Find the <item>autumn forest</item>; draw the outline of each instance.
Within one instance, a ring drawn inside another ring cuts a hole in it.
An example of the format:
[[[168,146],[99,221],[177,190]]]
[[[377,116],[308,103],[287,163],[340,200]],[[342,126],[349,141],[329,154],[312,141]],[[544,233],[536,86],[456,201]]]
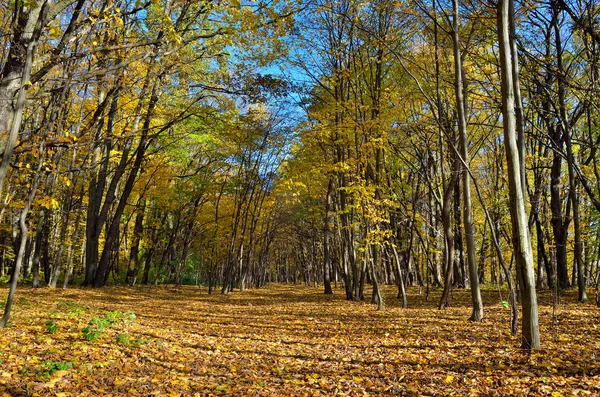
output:
[[[5,396],[136,395],[598,395],[600,388],[600,224],[600,2],[593,0],[224,0],[12,0],[0,4],[0,390]]]

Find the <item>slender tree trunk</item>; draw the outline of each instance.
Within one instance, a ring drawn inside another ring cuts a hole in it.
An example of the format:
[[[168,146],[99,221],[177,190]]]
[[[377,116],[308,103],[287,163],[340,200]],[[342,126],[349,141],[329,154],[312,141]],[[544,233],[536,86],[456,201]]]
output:
[[[449,298],[452,285],[454,258],[454,238],[452,230],[451,212],[450,210],[451,206],[453,186],[458,176],[457,173],[452,173],[451,178],[444,195],[442,211],[442,221],[446,245],[446,266],[444,280],[444,287],[439,304],[439,309],[442,310],[450,305]]]
[[[75,223],[75,229],[73,235],[70,240],[69,247],[67,255],[66,267],[65,276],[63,282],[63,289],[67,288],[69,281],[72,276],[73,272],[73,264],[74,250],[75,242],[78,241],[80,227],[80,223],[81,211],[78,211]]]
[[[478,273],[475,252],[474,231],[472,205],[469,173],[467,168],[469,163],[467,130],[465,110],[464,104],[465,100],[463,89],[463,73],[459,41],[458,0],[453,0],[453,11],[454,15],[453,32],[454,61],[455,71],[455,86],[456,104],[458,112],[458,123],[460,142],[460,155],[465,165],[461,167],[463,202],[463,218],[466,246],[467,259],[471,289],[472,307],[471,321],[482,321],[483,317],[483,305],[480,290]]]
[[[49,249],[50,247],[51,215],[49,211],[48,212],[44,222],[42,230],[41,255],[41,263],[44,273],[44,280],[46,284],[49,284],[51,274]]]
[[[35,239],[33,256],[32,265],[32,271],[33,279],[32,284],[33,288],[39,288],[40,286],[39,274],[40,266],[40,260],[42,239],[42,235],[43,225],[45,221],[46,211],[42,209],[39,214],[37,227],[36,228],[36,235]]]
[[[56,288],[60,274],[62,262],[62,258],[64,249],[67,232],[67,227],[69,222],[70,216],[70,198],[67,198],[67,203],[63,209],[63,220],[60,231],[60,235],[59,240],[61,243],[53,265],[52,274],[48,286],[51,288]]]
[[[444,164],[444,133],[443,128],[445,118],[442,117],[444,111],[442,103],[441,88],[440,57],[437,16],[437,0],[433,0],[433,14],[436,19],[436,23],[434,23],[434,39],[435,61],[436,98],[439,156],[439,169],[442,181],[446,180]],[[432,233],[436,240],[436,260],[432,267],[433,283],[436,287],[442,285],[440,252],[443,251],[443,247],[444,243],[442,238],[440,238],[439,221],[437,216],[434,216],[435,200],[431,199],[430,202],[432,216],[435,227]],[[435,167],[432,167],[432,181],[433,179]],[[430,187],[430,193],[432,197],[436,194],[431,191],[432,187]],[[435,164],[434,160],[431,164]]]
[[[196,217],[198,208],[202,197],[200,196],[194,200],[192,208],[190,212],[190,218],[186,226],[187,231],[185,233],[180,259],[179,259],[176,272],[175,284],[178,286],[181,284],[181,274],[188,256],[190,245],[192,240],[194,225],[196,221]]]
[[[149,248],[149,250],[145,253],[144,258],[144,267],[143,271],[142,284],[144,285],[148,285],[149,281],[149,275],[155,248]]]
[[[28,278],[31,273],[31,269],[32,265],[31,258],[32,251],[33,249],[34,241],[33,237],[27,239],[25,254],[23,262],[23,274],[25,278]]]
[[[394,244],[391,244],[391,248],[393,253],[398,275],[398,281],[399,296],[402,301],[402,307],[407,309],[408,305],[406,291],[400,262],[397,250]]]
[[[4,148],[0,165],[0,197],[2,196],[3,188],[10,161],[21,127],[27,89],[31,85],[30,81],[35,51],[44,26],[47,22],[47,17],[51,2],[47,0],[42,2],[36,2],[26,5],[22,2],[14,4],[14,34],[7,58],[7,62],[0,73],[0,124],[0,134],[8,133],[8,138],[2,141]],[[12,102],[16,93],[16,102]]]
[[[539,262],[538,266],[543,265],[546,272],[547,279],[547,283],[550,288],[553,288],[554,284],[554,277],[551,264],[545,249],[544,239],[545,240],[544,234],[539,216],[539,214],[535,214],[535,223],[537,239],[538,261]]]
[[[572,131],[570,127],[570,123],[567,117],[566,101],[565,97],[566,81],[565,71],[563,65],[560,31],[558,27],[558,23],[555,18],[554,23],[557,47],[558,96],[560,116],[562,128],[564,132],[567,154],[567,160],[569,183],[569,195],[572,205],[573,215],[575,244],[574,249],[574,265],[577,269],[577,283],[578,287],[579,301],[583,303],[587,301],[587,295],[585,285],[585,277],[583,269],[582,247],[580,225],[579,202],[577,191],[577,184],[575,179],[574,166],[574,157],[572,145]]]
[[[512,0],[498,0],[497,14],[502,90],[502,106],[504,137],[507,165],[514,251],[516,259],[518,280],[522,296],[523,317],[522,326],[522,346],[529,349],[540,347],[540,337],[538,319],[538,308],[535,287],[533,259],[523,193],[521,174],[521,169],[524,165],[520,161],[516,138],[515,101],[514,86],[512,75],[513,65],[510,53],[511,41],[509,26],[514,15],[510,14]]]
[[[136,150],[133,164],[128,176],[112,220],[105,238],[105,242],[93,283],[93,287],[101,287],[105,285],[108,275],[111,251],[116,240],[120,226],[121,216],[126,207],[127,201],[133,189],[135,181],[142,164],[148,143],[148,138],[151,120],[154,114],[154,110],[158,101],[158,95],[157,91],[160,80],[159,77],[153,87],[151,97],[149,101],[140,139]]]
[[[324,281],[324,294],[333,294],[333,291],[331,287],[330,271],[331,267],[330,246],[330,230],[331,208],[331,204],[333,188],[333,178],[330,177],[328,184],[328,188],[327,192],[325,206],[326,204],[325,212],[324,225],[323,234],[324,232],[323,241],[323,259]]]
[[[143,222],[145,210],[145,197],[140,199],[139,207],[136,214],[134,229],[133,234],[133,239],[130,254],[128,268],[126,279],[126,283],[130,285],[135,285],[139,266],[139,248],[141,239],[143,232]]]
[[[487,235],[487,227],[488,223],[485,221],[481,245],[478,262],[478,279],[480,283],[485,284],[485,265],[487,257],[487,253],[489,242]]]
[[[510,48],[510,55],[512,59],[512,66],[511,70],[515,101],[515,116],[517,139],[517,145],[520,163],[525,166],[525,142],[524,119],[522,100],[520,88],[519,67],[519,62],[516,38],[516,25],[514,17],[510,17],[509,22]],[[527,184],[526,169],[523,165],[520,172],[522,192],[523,197],[525,198],[527,193]],[[514,2],[510,0],[509,7],[509,14],[514,16]]]
[[[454,246],[455,252],[454,260],[455,262],[454,267],[453,285],[458,288],[466,288],[466,279],[465,262],[463,242],[463,235],[462,216],[460,187],[461,183],[461,178],[457,178],[454,187],[453,202],[454,212],[453,210],[454,226]],[[462,168],[459,164],[458,154],[455,153],[456,170],[461,170]],[[456,171],[460,173],[462,178],[462,171]]]
[[[557,276],[560,289],[566,289],[570,287],[567,264],[567,246],[568,232],[570,221],[570,214],[571,196],[568,197],[566,208],[564,215],[562,210],[561,183],[563,151],[563,145],[568,134],[567,120],[562,118],[567,116],[560,110],[560,122],[556,128],[550,129],[553,142],[553,162],[551,172],[551,197],[552,225],[555,243]],[[552,23],[555,33],[555,39],[556,55],[559,72],[558,84],[559,98],[564,98],[564,82],[561,76],[562,70],[562,45],[560,31],[558,9],[554,7],[552,18]]]
[[[376,245],[371,245],[371,251],[373,252],[372,257],[370,260],[371,266],[371,275],[373,287],[373,291],[372,302],[377,304],[377,309],[380,311],[384,309],[384,304],[380,289],[377,275],[376,271],[376,267],[378,259],[378,254]]]
[[[20,214],[19,221],[21,235],[20,244],[15,263],[14,271],[9,290],[9,293],[5,305],[3,317],[0,321],[0,329],[6,326],[9,320],[13,301],[24,256],[28,230],[27,223],[27,217],[36,194],[41,174],[43,162],[44,142],[42,141],[39,148],[39,160],[37,169],[34,175],[28,199]]]
[[[497,228],[492,226],[493,220],[491,215],[486,205],[477,182],[467,163],[463,162],[463,166],[465,166],[472,180],[480,203],[483,208],[487,222],[490,226],[490,233],[492,242],[495,249],[498,260],[505,275],[509,289],[511,309],[511,324],[510,328],[513,336],[517,334],[518,319],[517,304],[517,298],[515,289],[513,285],[511,273],[504,260],[497,232],[496,233]],[[496,278],[495,266],[492,266],[492,272],[493,280],[497,279]],[[512,266],[512,260],[514,254],[511,258],[511,268]],[[499,278],[501,282],[501,277],[499,277]]]

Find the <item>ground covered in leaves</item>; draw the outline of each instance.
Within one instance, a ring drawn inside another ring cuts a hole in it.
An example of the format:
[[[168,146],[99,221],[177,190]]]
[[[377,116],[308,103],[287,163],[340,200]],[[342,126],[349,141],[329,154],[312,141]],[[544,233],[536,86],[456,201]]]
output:
[[[591,304],[579,305],[571,293],[563,297],[560,305],[553,310],[551,295],[540,295],[543,349],[529,353],[518,348],[519,341],[509,335],[505,294],[495,291],[483,291],[487,317],[483,323],[469,323],[468,291],[454,291],[454,306],[442,312],[435,308],[440,291],[433,291],[429,302],[415,290],[409,290],[409,309],[399,308],[393,289],[385,289],[386,310],[379,312],[371,304],[345,301],[341,289],[333,296],[324,296],[319,289],[296,285],[271,285],[265,288],[226,295],[207,295],[206,289],[194,287],[113,287],[96,290],[82,289],[19,289],[11,326],[0,330],[0,396],[150,395],[161,396],[250,395],[254,396],[303,395],[600,395],[600,309]]]

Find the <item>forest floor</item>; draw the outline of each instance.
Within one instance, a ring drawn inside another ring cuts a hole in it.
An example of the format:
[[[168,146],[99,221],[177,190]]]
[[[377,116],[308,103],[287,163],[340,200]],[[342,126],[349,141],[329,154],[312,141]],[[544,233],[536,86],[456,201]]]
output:
[[[429,302],[415,289],[409,290],[409,310],[399,307],[393,288],[385,288],[385,311],[378,312],[372,304],[345,301],[343,291],[338,289],[333,296],[324,296],[319,289],[297,285],[272,284],[262,289],[207,296],[207,289],[194,287],[111,287],[100,289],[18,289],[11,326],[0,330],[0,395],[23,396],[127,395],[164,396],[250,395],[254,396],[375,395],[600,395],[600,309],[591,303],[584,305],[577,304],[573,292],[567,293],[553,315],[552,296],[544,291],[540,297],[540,317],[543,348],[530,353],[520,349],[518,338],[511,337],[508,325],[510,312],[503,303],[507,295],[493,290],[484,290],[485,321],[479,324],[467,321],[470,314],[468,291],[454,291],[453,306],[441,312],[435,308],[440,291],[433,291]]]

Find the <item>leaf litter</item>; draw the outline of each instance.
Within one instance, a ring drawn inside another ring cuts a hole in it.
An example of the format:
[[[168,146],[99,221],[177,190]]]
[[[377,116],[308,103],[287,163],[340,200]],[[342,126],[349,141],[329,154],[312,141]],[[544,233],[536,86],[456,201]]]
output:
[[[484,290],[485,320],[481,323],[469,322],[469,291],[459,290],[453,292],[453,306],[443,311],[435,309],[439,291],[433,291],[429,302],[414,289],[409,289],[409,309],[401,309],[392,287],[384,289],[386,309],[378,312],[372,304],[345,301],[341,288],[332,296],[323,295],[320,289],[297,285],[273,284],[265,288],[223,295],[208,295],[206,289],[191,286],[109,287],[97,290],[81,289],[57,290],[20,288],[12,325],[0,331],[0,396],[209,396],[242,395],[250,396],[485,395],[593,396],[600,394],[600,309],[591,304],[579,305],[573,292],[567,292],[554,312],[550,292],[540,291],[540,321],[542,333],[542,349],[528,352],[519,348],[519,339],[511,336],[508,330],[509,313],[497,291]]]

